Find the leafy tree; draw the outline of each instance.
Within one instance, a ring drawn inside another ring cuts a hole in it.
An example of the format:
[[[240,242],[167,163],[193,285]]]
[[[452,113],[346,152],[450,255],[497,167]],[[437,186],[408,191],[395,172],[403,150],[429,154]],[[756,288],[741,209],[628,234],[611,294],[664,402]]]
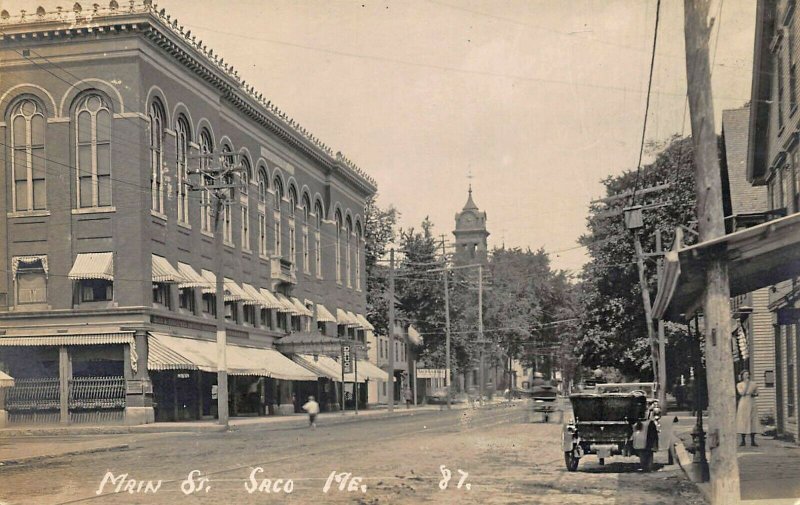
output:
[[[615,366],[628,377],[651,380],[652,376],[650,351],[632,235],[625,227],[622,209],[631,204],[631,197],[591,205],[588,220],[589,231],[579,241],[589,249],[590,261],[582,270],[579,299],[581,318],[577,347],[582,365],[592,368],[600,366]],[[670,184],[666,190],[636,195],[635,203],[643,206],[644,226],[640,233],[644,251],[655,251],[655,229],[661,230],[664,247],[669,247],[674,238],[674,229],[679,226],[689,226],[696,220],[692,139],[673,137],[657,155],[653,163],[643,167],[639,173],[634,170],[603,180],[607,197],[662,184]],[[680,327],[668,326],[667,331],[667,356],[688,356],[689,339]],[[657,290],[655,275],[656,267],[655,258],[649,257],[645,263],[651,296],[653,300]],[[667,379],[673,383],[675,374],[682,373],[677,360],[671,370],[673,377]],[[684,240],[690,244],[695,237],[687,232]],[[688,369],[688,359],[683,361]]]
[[[388,269],[379,263],[385,257],[390,244],[394,244],[395,236],[395,227],[399,211],[390,205],[386,210],[379,207],[376,201],[377,195],[373,195],[366,202],[364,222],[365,226],[365,252],[367,295],[367,317],[374,327],[376,334],[388,335],[388,305],[386,297],[388,286],[386,270]]]

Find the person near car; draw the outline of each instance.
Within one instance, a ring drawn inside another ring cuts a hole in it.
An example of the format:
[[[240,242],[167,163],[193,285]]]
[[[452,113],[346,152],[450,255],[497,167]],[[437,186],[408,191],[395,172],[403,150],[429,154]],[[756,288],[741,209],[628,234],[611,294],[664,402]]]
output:
[[[741,436],[740,446],[746,446],[746,435],[750,434],[751,446],[758,446],[755,440],[755,436],[758,425],[758,416],[755,399],[758,395],[758,387],[756,383],[750,380],[750,375],[749,371],[745,370],[740,373],[740,382],[736,385],[737,395],[739,399],[737,407],[736,423],[737,431]]]

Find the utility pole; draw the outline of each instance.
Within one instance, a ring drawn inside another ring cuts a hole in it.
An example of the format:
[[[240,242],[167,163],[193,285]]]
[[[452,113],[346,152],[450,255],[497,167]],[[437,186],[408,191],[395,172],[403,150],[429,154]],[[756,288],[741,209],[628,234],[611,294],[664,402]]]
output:
[[[447,267],[447,261],[445,243],[445,237],[442,233],[442,242],[443,258],[445,263],[444,274],[445,311],[446,333],[446,343],[445,356],[446,364],[444,381],[445,381],[447,401],[447,406],[448,410],[451,409],[451,387],[449,379],[451,372],[451,358],[450,354],[451,338],[450,315],[449,302],[449,270]]]
[[[666,358],[664,324],[663,319],[657,319],[658,348],[658,380],[659,384],[658,393],[659,406],[664,414],[667,412],[666,395],[667,378],[666,375]],[[662,242],[661,229],[655,230],[656,250],[656,254],[662,255]],[[663,271],[663,256],[659,256],[657,263],[657,277],[659,287]]]
[[[730,290],[727,264],[723,253],[711,252],[705,271],[705,288],[703,304],[709,408],[709,430],[708,445],[711,452],[710,465],[711,505],[726,505],[739,503],[740,496],[739,470],[737,456],[735,421],[736,416],[734,372],[729,342],[731,333],[730,322]],[[695,158],[695,177],[699,239],[703,242],[725,235],[720,171],[710,78],[708,45],[711,28],[709,21],[709,0],[684,0],[687,85]]]
[[[479,401],[482,406],[485,386],[484,359],[484,343],[483,322],[482,299],[482,288],[483,266],[479,264],[478,269],[478,312],[479,334],[478,342],[480,346],[479,377],[480,384],[479,393]]]
[[[639,279],[645,314],[648,337],[651,349],[651,359],[653,370],[653,377],[654,381],[658,381],[658,366],[657,347],[652,320],[650,295],[644,268],[642,247],[638,230],[633,230],[636,260],[638,269]],[[637,211],[641,214],[641,208]]]
[[[393,414],[394,406],[394,338],[395,316],[395,309],[394,305],[395,297],[395,251],[391,248],[390,253],[389,288],[389,337],[388,370],[389,374],[388,381],[388,391],[389,395],[388,404],[388,412]]]

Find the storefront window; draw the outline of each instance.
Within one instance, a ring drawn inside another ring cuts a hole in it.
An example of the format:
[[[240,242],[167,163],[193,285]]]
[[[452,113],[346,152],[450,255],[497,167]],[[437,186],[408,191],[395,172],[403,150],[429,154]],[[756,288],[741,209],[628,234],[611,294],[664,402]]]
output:
[[[153,283],[153,303],[159,304],[167,308],[171,308],[170,303],[169,284],[165,283]]]
[[[195,312],[195,305],[194,290],[191,288],[181,288],[179,291],[179,307],[193,313]]]
[[[80,281],[79,287],[81,302],[106,301],[109,301],[113,299],[113,283],[110,281],[98,279],[88,279]]]

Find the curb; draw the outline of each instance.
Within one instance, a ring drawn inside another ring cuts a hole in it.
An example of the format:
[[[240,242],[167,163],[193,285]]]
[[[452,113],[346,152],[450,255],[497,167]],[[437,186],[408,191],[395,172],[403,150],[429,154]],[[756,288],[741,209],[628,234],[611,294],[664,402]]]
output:
[[[707,503],[711,503],[711,499],[709,485],[706,483],[699,482],[698,470],[694,467],[692,455],[689,454],[679,437],[673,435],[670,444],[670,449],[675,457],[676,462],[681,469],[688,480],[695,485],[696,489],[701,493]]]
[[[31,457],[0,460],[0,469],[7,467],[30,464],[65,457],[104,452],[120,451],[129,449],[129,444],[118,444],[116,445],[87,449],[77,450],[54,454],[49,454]]]

